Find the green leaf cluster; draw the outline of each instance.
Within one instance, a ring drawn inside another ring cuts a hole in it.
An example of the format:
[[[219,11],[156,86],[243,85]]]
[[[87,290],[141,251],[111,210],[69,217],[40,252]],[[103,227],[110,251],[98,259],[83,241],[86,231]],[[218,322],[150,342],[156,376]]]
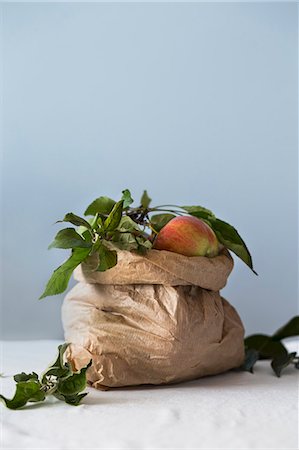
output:
[[[34,372],[27,374],[23,372],[14,376],[16,384],[16,390],[12,399],[8,399],[0,394],[0,398],[9,409],[18,409],[24,406],[28,403],[44,401],[48,396],[52,395],[58,399],[72,405],[78,405],[88,393],[81,393],[86,387],[86,371],[91,364],[91,360],[89,364],[77,372],[73,371],[70,363],[64,361],[63,357],[68,344],[58,346],[58,355],[55,360],[40,377]]]
[[[199,206],[183,206],[182,208],[186,211],[191,215],[195,217],[199,218],[203,220],[212,228],[216,235],[220,243],[237,255],[255,274],[257,274],[253,268],[253,264],[251,255],[244,241],[241,237],[237,230],[231,225],[224,221],[216,217],[213,212],[203,207]]]
[[[59,294],[65,291],[74,269],[80,264],[88,261],[89,256],[97,254],[98,262],[93,270],[102,271],[109,270],[117,264],[117,249],[140,252],[138,253],[143,254],[151,248],[157,234],[168,222],[178,215],[190,215],[204,220],[214,231],[220,243],[241,258],[254,272],[251,255],[245,243],[235,228],[215,216],[213,212],[201,206],[183,206],[169,205],[151,206],[152,200],[145,189],[137,207],[131,206],[134,201],[128,188],[122,191],[121,199],[117,201],[105,196],[97,197],[86,209],[84,215],[88,216],[87,220],[71,212],[66,214],[58,223],[69,223],[78,228],[67,227],[57,233],[49,248],[70,249],[71,253],[68,259],[53,272],[40,299],[53,295]]]
[[[280,378],[283,369],[293,363],[297,369],[299,367],[298,363],[299,359],[296,352],[289,353],[281,341],[283,339],[295,336],[299,336],[299,316],[296,316],[278,330],[271,336],[263,334],[256,334],[246,337],[244,342],[245,346],[245,361],[241,368],[243,370],[253,373],[253,367],[258,360],[265,359],[271,360],[271,366],[276,375]]]
[[[181,215],[188,214],[204,221],[212,228],[216,235],[219,242],[225,247],[234,253],[256,274],[257,274],[253,268],[252,258],[248,248],[239,233],[233,226],[222,220],[216,217],[212,211],[204,207],[198,205],[194,206],[163,205],[151,209],[150,212],[159,211],[164,211],[161,213],[152,215],[150,219],[150,227],[156,234],[172,219],[177,215]]]
[[[90,217],[86,219],[70,212],[58,223],[68,222],[78,228],[67,227],[57,233],[49,248],[70,249],[72,253],[67,260],[53,272],[40,299],[53,295],[59,294],[65,291],[74,270],[78,265],[87,260],[89,256],[96,254],[98,258],[98,263],[94,270],[105,271],[117,265],[117,248],[143,253],[153,245],[144,230],[146,225],[145,215],[151,201],[145,190],[142,196],[139,208],[130,208],[133,199],[129,190],[124,189],[120,201],[115,201],[108,197],[103,196],[96,199],[86,208],[85,215]]]

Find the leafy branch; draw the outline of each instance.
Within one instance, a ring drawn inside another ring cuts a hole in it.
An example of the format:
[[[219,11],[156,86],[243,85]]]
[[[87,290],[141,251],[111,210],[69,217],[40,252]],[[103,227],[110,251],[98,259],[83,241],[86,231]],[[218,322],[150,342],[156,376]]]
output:
[[[299,336],[299,316],[296,316],[278,330],[271,336],[263,334],[257,334],[246,337],[244,341],[245,347],[245,359],[244,363],[241,367],[241,369],[253,373],[253,368],[256,362],[263,359],[271,360],[271,366],[276,375],[280,377],[283,370],[284,369],[291,364],[293,364],[295,368],[299,369],[299,355],[295,352],[289,353],[281,341],[286,338],[297,336]]]
[[[90,367],[91,362],[79,371],[74,372],[69,362],[64,362],[64,354],[69,344],[66,343],[58,347],[58,355],[56,359],[46,370],[40,377],[34,372],[27,374],[23,372],[13,376],[16,383],[16,389],[13,399],[8,399],[0,394],[0,398],[9,409],[18,409],[24,406],[28,403],[44,401],[48,396],[52,395],[58,399],[72,405],[77,406],[88,393],[81,393],[86,387],[86,370]]]
[[[56,223],[69,223],[78,228],[67,227],[57,233],[49,248],[70,249],[72,254],[64,263],[55,270],[48,282],[44,291],[40,297],[40,299],[53,295],[59,294],[65,291],[73,271],[78,265],[87,260],[89,256],[96,255],[99,260],[94,270],[105,271],[117,265],[117,249],[133,251],[143,254],[151,249],[157,233],[172,219],[178,215],[190,215],[202,219],[213,229],[220,243],[238,256],[256,273],[253,268],[251,255],[245,243],[234,227],[216,217],[212,211],[200,206],[159,205],[151,207],[151,199],[145,189],[137,207],[132,206],[134,201],[129,190],[125,188],[122,192],[122,197],[118,202],[108,197],[103,196],[96,199],[87,207],[84,214],[87,218],[83,218],[73,213],[66,214],[64,218]]]

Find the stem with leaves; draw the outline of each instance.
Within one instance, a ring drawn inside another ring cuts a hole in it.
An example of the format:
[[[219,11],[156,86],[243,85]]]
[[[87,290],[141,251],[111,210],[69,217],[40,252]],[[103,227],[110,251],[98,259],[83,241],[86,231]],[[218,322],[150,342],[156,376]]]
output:
[[[72,405],[77,406],[88,393],[81,393],[86,387],[87,383],[86,378],[86,370],[90,367],[91,362],[80,370],[76,372],[73,371],[70,362],[64,362],[64,354],[69,344],[66,343],[58,347],[58,355],[54,362],[50,365],[40,377],[34,372],[27,374],[23,372],[15,375],[14,379],[16,383],[16,389],[13,399],[8,399],[0,394],[0,398],[9,409],[18,409],[23,407],[28,403],[45,401],[51,395],[60,400]]]
[[[251,255],[245,243],[234,227],[216,217],[213,212],[201,206],[160,205],[151,207],[151,199],[145,190],[137,207],[131,206],[134,201],[129,190],[125,189],[122,193],[121,199],[117,202],[108,197],[100,197],[93,201],[86,209],[84,214],[88,219],[83,218],[73,213],[68,213],[59,223],[69,223],[78,228],[67,227],[58,232],[49,248],[71,249],[71,255],[64,263],[55,270],[47,284],[41,298],[62,293],[66,290],[70,278],[74,269],[92,255],[97,255],[98,262],[94,269],[98,271],[105,271],[117,265],[117,249],[133,251],[143,254],[150,250],[157,234],[170,220],[179,215],[190,215],[205,221],[214,231],[220,243],[238,256],[256,273],[253,268]]]
[[[299,316],[295,316],[271,336],[263,334],[257,334],[246,337],[245,342],[245,361],[241,368],[243,370],[253,373],[253,367],[258,360],[266,359],[271,360],[271,366],[275,374],[280,377],[282,371],[289,365],[293,364],[296,369],[299,369],[299,355],[295,352],[289,353],[281,341],[290,337],[299,336]]]

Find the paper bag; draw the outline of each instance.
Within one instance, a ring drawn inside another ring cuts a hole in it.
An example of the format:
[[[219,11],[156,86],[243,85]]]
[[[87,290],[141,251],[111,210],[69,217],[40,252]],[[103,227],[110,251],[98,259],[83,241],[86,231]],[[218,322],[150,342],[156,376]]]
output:
[[[167,251],[151,250],[144,256],[126,251],[118,251],[118,265],[105,272],[93,272],[94,264],[93,257],[76,269],[75,277],[79,282],[66,296],[62,309],[62,317],[66,341],[71,343],[67,356],[75,369],[79,369],[92,359],[92,365],[87,372],[88,382],[97,388],[129,386],[144,384],[163,384],[190,380],[207,375],[217,374],[241,365],[244,359],[244,331],[242,323],[236,311],[219,293],[219,289],[225,286],[227,278],[233,267],[233,261],[228,251],[224,250],[215,258],[199,257],[188,257]]]

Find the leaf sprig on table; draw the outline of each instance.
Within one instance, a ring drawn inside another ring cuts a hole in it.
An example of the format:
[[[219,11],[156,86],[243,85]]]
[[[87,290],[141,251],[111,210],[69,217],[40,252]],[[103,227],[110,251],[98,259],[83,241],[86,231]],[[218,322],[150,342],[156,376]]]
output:
[[[134,201],[129,190],[125,189],[120,200],[115,201],[108,197],[102,196],[93,201],[86,209],[84,214],[88,219],[83,218],[73,213],[69,213],[57,223],[69,223],[78,228],[67,227],[58,232],[49,248],[71,249],[71,255],[63,264],[56,269],[49,280],[43,293],[39,299],[64,292],[74,269],[92,255],[97,255],[97,263],[94,268],[95,271],[105,271],[117,265],[117,249],[133,251],[143,254],[151,248],[158,232],[173,218],[179,215],[190,215],[205,221],[214,231],[220,243],[233,252],[250,267],[254,273],[251,255],[245,243],[235,228],[222,220],[218,219],[213,212],[201,206],[186,206],[168,205],[150,206],[152,201],[145,189],[137,207],[132,206]]]
[[[258,360],[266,359],[271,360],[271,366],[276,375],[280,377],[283,370],[292,363],[296,369],[299,369],[299,356],[295,352],[289,353],[281,341],[290,337],[299,336],[299,316],[296,316],[276,331],[272,336],[263,334],[256,334],[246,337],[244,342],[245,346],[245,360],[241,369],[253,373],[253,367]]]
[[[9,409],[18,409],[23,407],[28,403],[44,401],[48,397],[52,395],[58,399],[76,407],[87,394],[82,392],[86,387],[87,383],[86,378],[86,372],[92,361],[78,372],[73,372],[70,362],[64,362],[64,354],[69,344],[65,343],[58,347],[58,355],[56,359],[46,370],[40,377],[34,372],[27,374],[23,372],[14,376],[16,384],[16,391],[13,399],[8,399],[0,394],[0,398]],[[271,336],[260,334],[253,335],[246,337],[244,341],[245,347],[245,358],[244,363],[239,369],[253,373],[253,368],[256,362],[260,359],[272,359],[271,365],[277,377],[280,377],[283,370],[292,363],[296,369],[299,369],[299,356],[295,352],[289,353],[280,340],[295,336],[299,336],[299,316],[296,316],[285,325],[278,330]]]
[[[16,389],[13,399],[8,399],[0,394],[0,398],[9,409],[18,409],[24,406],[28,403],[35,402],[41,402],[51,395],[62,401],[75,406],[79,404],[82,399],[88,394],[86,393],[81,393],[86,387],[86,371],[91,364],[91,360],[89,364],[77,372],[73,372],[70,362],[64,362],[64,354],[69,344],[65,343],[58,347],[58,355],[56,359],[46,370],[40,377],[34,372],[27,374],[23,372],[15,375],[14,379],[16,383]]]

